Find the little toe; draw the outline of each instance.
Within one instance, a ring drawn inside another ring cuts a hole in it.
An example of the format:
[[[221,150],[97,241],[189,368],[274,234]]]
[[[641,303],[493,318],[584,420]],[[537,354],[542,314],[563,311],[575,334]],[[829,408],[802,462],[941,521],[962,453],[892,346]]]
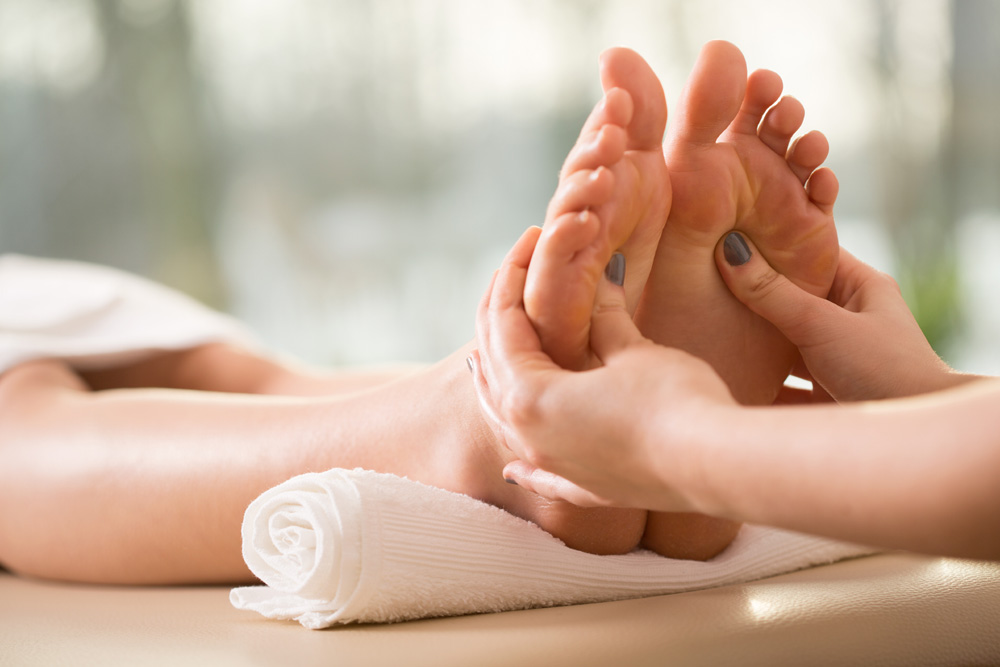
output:
[[[740,134],[751,135],[757,135],[764,114],[778,99],[781,93],[783,85],[780,76],[774,72],[767,70],[756,70],[749,77],[746,84],[746,93],[739,110],[731,126],[732,131]]]
[[[632,104],[631,117],[627,123],[622,123],[628,131],[628,150],[644,150],[659,149],[662,144],[667,114],[665,96],[659,79],[645,60],[634,51],[624,48],[613,48],[602,52],[600,59],[600,73],[602,84],[609,99],[613,90],[627,91]]]
[[[570,212],[577,212],[600,205],[607,201],[613,193],[614,187],[614,176],[610,169],[602,166],[594,170],[580,170],[561,180],[555,194],[550,202],[546,217],[546,223]]]
[[[595,255],[595,243],[600,232],[601,221],[595,213],[586,210],[578,212],[568,212],[548,222],[532,255],[523,295],[525,309],[538,335],[544,351],[561,367],[581,371],[587,363],[589,346],[589,321],[600,271],[603,267]]]
[[[703,47],[681,96],[668,137],[668,143],[703,144],[714,143],[735,118],[743,101],[747,86],[746,64],[742,54],[735,45],[722,41],[712,41]]]
[[[806,184],[806,191],[811,201],[822,211],[827,214],[831,214],[839,192],[839,181],[831,169],[824,167],[815,170],[809,178]]]
[[[792,136],[800,128],[805,116],[805,110],[801,103],[793,97],[786,96],[781,99],[766,112],[759,128],[758,135],[762,142],[779,155],[785,156]]]
[[[560,173],[561,180],[580,170],[594,170],[601,166],[609,167],[621,159],[624,154],[627,140],[625,127],[614,125],[606,125],[588,137],[582,137],[569,153],[564,163]]]
[[[803,184],[810,176],[825,160],[829,153],[829,143],[825,136],[820,131],[811,131],[797,139],[788,150],[786,158],[790,168]]]

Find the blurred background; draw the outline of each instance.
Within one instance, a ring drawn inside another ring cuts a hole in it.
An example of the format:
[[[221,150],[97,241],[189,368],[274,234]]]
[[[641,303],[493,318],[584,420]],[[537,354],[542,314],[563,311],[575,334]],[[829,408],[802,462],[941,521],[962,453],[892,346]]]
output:
[[[750,67],[775,69],[807,108],[806,129],[823,129],[832,143],[830,160],[843,185],[836,213],[843,245],[897,278],[928,337],[949,362],[963,370],[1000,374],[1000,254],[1000,156],[1000,3],[990,0],[842,0],[837,3],[790,0],[208,0],[0,0],[0,251],[107,263],[164,282],[247,321],[271,345],[308,361],[331,365],[436,360],[472,337],[474,307],[503,254],[528,224],[540,224],[563,158],[600,91],[596,57],[606,46],[625,45],[640,51],[660,75],[672,105],[703,41],[727,38],[743,48]]]

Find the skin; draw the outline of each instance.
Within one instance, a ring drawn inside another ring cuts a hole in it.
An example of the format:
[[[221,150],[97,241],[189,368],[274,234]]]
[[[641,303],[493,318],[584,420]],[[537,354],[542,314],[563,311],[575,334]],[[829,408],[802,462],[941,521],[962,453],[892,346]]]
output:
[[[929,350],[892,281],[852,258],[837,275],[829,302],[805,292],[780,275],[757,252],[741,267],[732,267],[719,255],[719,270],[736,295],[798,341],[821,342],[803,347],[803,360],[817,383],[836,392],[842,377],[881,363],[881,381],[872,379],[873,392],[902,397],[835,405],[753,408],[738,405],[719,376],[704,361],[645,339],[628,316],[620,290],[606,283],[599,292],[592,325],[592,343],[605,365],[585,373],[569,373],[555,366],[542,351],[519,302],[532,240],[527,235],[511,253],[480,310],[476,384],[484,409],[519,460],[504,471],[522,485],[543,494],[585,504],[635,504],[665,511],[697,511],[886,547],[963,557],[1000,559],[1000,536],[985,527],[1000,521],[1000,417],[994,407],[1000,399],[1000,381],[953,373]],[[916,387],[938,390],[916,396],[908,395]],[[890,353],[901,346],[913,352],[897,357]],[[838,362],[849,358],[855,363],[847,369]],[[844,335],[823,337],[832,328]]]
[[[735,45],[717,40],[704,46],[681,96],[660,155],[660,144],[666,113],[659,84],[637,56],[631,53],[631,97],[638,100],[631,115],[626,108],[615,111],[611,92],[586,125],[563,170],[563,182],[576,196],[555,198],[528,267],[523,305],[541,341],[543,351],[564,368],[577,370],[599,366],[590,343],[590,315],[606,261],[617,248],[626,256],[625,303],[641,332],[654,341],[692,353],[712,364],[740,403],[766,406],[775,400],[796,357],[795,349],[775,327],[737,301],[721,280],[712,260],[719,237],[736,228],[752,233],[770,259],[798,285],[815,295],[826,296],[836,268],[838,246],[832,211],[839,186],[832,172],[820,167],[829,152],[825,137],[816,131],[792,140],[804,120],[803,106],[792,97],[781,97],[782,83],[777,74],[761,69],[748,76],[745,60]],[[718,554],[737,535],[738,523],[689,514],[650,514],[642,544],[656,552],[703,560]],[[595,143],[612,153],[609,129],[628,126],[625,153],[595,184],[579,181],[587,163],[576,152],[593,153]]]
[[[302,472],[359,467],[398,474],[449,490],[469,494],[537,523],[575,548],[596,553],[620,553],[633,549],[642,532],[645,512],[629,524],[636,511],[606,508],[582,508],[544,498],[503,481],[500,470],[511,458],[483,422],[465,364],[466,348],[437,364],[415,371],[406,370],[389,383],[370,377],[372,387],[358,391],[359,375],[332,381],[324,395],[292,397],[170,388],[131,388],[94,391],[61,362],[41,361],[22,365],[0,376],[0,537],[0,563],[23,575],[49,579],[109,583],[149,584],[252,581],[241,556],[240,526],[245,508],[262,491]],[[288,388],[293,371],[282,369],[273,377],[255,376],[252,384],[277,382]],[[298,394],[317,390],[317,377],[307,376]],[[135,377],[135,369],[119,371]]]

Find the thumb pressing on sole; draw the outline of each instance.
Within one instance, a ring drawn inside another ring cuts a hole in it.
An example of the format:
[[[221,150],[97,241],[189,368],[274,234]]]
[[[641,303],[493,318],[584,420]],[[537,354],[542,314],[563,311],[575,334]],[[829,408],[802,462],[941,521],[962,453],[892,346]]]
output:
[[[833,304],[802,289],[774,269],[754,246],[751,240],[739,232],[732,231],[721,240],[716,249],[716,263],[722,278],[736,298],[758,315],[772,323],[785,337],[798,347],[808,343],[814,330],[823,322]]]

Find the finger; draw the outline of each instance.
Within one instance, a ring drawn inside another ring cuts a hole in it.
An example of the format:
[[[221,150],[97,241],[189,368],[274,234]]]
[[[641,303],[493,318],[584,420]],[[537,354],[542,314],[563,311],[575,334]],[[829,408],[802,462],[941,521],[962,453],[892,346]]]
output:
[[[617,352],[645,340],[627,311],[625,291],[622,286],[625,278],[625,256],[620,253],[615,253],[604,276],[598,285],[591,325],[591,348],[604,363]]]
[[[803,290],[773,269],[745,236],[738,232],[730,232],[716,247],[716,263],[723,279],[733,294],[751,310],[770,322],[798,347],[807,345],[815,328],[828,319],[831,314],[830,309],[840,309],[825,299],[813,295]]]
[[[900,302],[901,294],[898,284],[891,276],[861,261],[845,249],[841,248],[837,271],[827,299],[853,313],[872,305],[886,306]]]
[[[489,330],[487,324],[487,315],[492,294],[499,270],[495,270],[492,275],[488,286],[478,304],[476,314],[476,334],[478,346],[484,349],[488,347],[489,337]]]
[[[536,227],[528,230],[509,252],[498,273],[481,327],[487,332],[488,347],[479,349],[488,383],[502,388],[513,387],[528,370],[556,368],[554,362],[542,352],[540,340],[524,310],[523,295],[531,254],[542,230]]]
[[[581,507],[600,507],[615,506],[611,502],[558,475],[532,466],[524,461],[516,460],[507,464],[503,470],[504,478],[510,482],[547,499],[565,501]]]
[[[468,359],[473,378],[473,385],[482,416],[497,440],[503,447],[519,455],[523,455],[519,448],[512,445],[512,434],[505,426],[499,416],[498,403],[498,397],[491,389],[482,371],[482,362],[478,350],[473,350]]]
[[[782,385],[774,401],[774,405],[799,405],[812,403],[812,390],[786,385]]]
[[[519,336],[525,345],[532,346],[532,341],[539,351],[540,342],[523,309],[523,294],[527,271],[534,249],[542,232],[539,227],[529,227],[513,246],[494,275],[490,285],[477,310],[476,326],[479,355],[479,368],[489,386],[497,385],[495,369],[500,360],[495,360],[494,351],[497,329],[503,329],[507,336]],[[514,329],[514,333],[507,333],[505,327]]]

